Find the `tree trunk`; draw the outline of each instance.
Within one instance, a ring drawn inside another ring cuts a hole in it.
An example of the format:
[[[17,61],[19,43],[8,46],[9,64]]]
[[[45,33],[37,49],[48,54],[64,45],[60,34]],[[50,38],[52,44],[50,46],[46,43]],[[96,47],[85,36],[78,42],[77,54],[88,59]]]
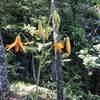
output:
[[[5,57],[5,53],[3,44],[2,39],[1,33],[0,35],[0,100],[7,100],[6,96],[7,97],[8,97],[9,89],[9,84],[7,74],[7,67]]]
[[[55,60],[56,64],[55,62],[56,70],[56,76],[57,90],[57,100],[64,100],[63,97],[63,89],[62,80],[63,80],[62,76],[62,72],[61,59],[61,52],[59,50],[55,50]],[[54,19],[54,17],[52,17],[53,33],[54,43],[58,42],[60,40],[59,35],[59,31],[57,27],[56,23]],[[55,10],[57,10],[57,8],[54,1],[55,0],[51,0],[51,5],[52,11]],[[56,3],[57,3],[57,2],[56,1]]]

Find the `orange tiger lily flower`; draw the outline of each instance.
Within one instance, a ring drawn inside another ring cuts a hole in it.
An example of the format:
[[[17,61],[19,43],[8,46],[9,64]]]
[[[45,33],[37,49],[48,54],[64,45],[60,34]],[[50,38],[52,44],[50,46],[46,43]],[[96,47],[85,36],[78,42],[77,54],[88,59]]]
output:
[[[15,50],[16,52],[23,51],[25,52],[25,47],[22,45],[25,44],[21,41],[21,37],[18,35],[13,43],[10,44],[6,46],[6,47],[8,51],[14,47],[15,47]]]
[[[64,48],[64,43],[61,41],[59,42],[54,43],[54,46],[55,50],[60,50]]]

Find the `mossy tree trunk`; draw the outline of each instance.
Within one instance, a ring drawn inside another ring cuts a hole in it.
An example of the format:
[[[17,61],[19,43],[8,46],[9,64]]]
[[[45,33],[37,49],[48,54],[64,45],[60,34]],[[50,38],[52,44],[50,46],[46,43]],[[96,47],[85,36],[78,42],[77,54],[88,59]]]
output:
[[[9,91],[9,84],[7,74],[7,68],[5,56],[4,45],[3,47],[2,37],[0,33],[0,100],[6,100],[10,99],[8,97]],[[7,98],[8,98],[8,99],[7,99]]]
[[[62,81],[63,83],[62,72],[61,59],[61,52],[59,50],[55,50],[55,60],[56,64],[55,62],[56,70],[56,76],[57,90],[57,100],[64,100],[63,93],[63,88]],[[53,33],[53,35],[54,43],[58,42],[60,40],[59,31],[59,30],[56,23],[54,19],[54,17],[52,17]],[[58,0],[54,1],[56,0],[51,0],[51,5],[52,13],[54,10],[58,10],[57,5],[56,7],[57,1]]]

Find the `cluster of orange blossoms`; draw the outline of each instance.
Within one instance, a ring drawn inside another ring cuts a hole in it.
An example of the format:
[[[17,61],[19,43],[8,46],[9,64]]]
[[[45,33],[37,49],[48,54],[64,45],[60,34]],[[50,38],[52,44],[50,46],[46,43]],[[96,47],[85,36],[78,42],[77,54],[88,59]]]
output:
[[[13,43],[10,44],[6,46],[7,50],[11,50],[9,49],[15,48],[16,53],[17,52],[21,52],[21,51],[25,52],[25,48],[24,44],[21,39],[20,35],[18,35]],[[36,32],[37,32],[38,36],[39,36],[45,39],[46,40],[48,40],[48,29],[47,28],[43,28],[42,23],[40,20],[38,23],[38,28]],[[65,46],[63,42],[61,41],[54,43],[54,45],[53,45],[55,50],[60,50],[64,48]],[[69,56],[71,53],[71,46],[69,37],[67,37],[66,40],[66,50]]]
[[[25,53],[25,47],[23,42],[22,41],[20,36],[18,35],[13,43],[10,44],[6,46],[7,50],[9,50],[15,47],[15,51],[17,52],[24,51]],[[62,41],[54,43],[54,46],[55,50],[60,50],[64,48],[65,46],[63,42]],[[69,56],[71,53],[71,46],[69,37],[67,37],[66,40],[66,50]]]

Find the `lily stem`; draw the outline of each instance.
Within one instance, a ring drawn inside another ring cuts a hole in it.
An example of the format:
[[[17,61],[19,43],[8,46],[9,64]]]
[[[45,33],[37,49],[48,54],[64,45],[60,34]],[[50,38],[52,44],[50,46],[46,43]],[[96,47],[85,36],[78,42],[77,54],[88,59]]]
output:
[[[44,47],[45,41],[43,38],[43,43],[42,52],[39,60],[39,64],[38,75],[37,80],[36,87],[35,100],[39,99],[38,98],[38,88],[40,80],[41,68],[43,66],[42,63],[44,51]]]

